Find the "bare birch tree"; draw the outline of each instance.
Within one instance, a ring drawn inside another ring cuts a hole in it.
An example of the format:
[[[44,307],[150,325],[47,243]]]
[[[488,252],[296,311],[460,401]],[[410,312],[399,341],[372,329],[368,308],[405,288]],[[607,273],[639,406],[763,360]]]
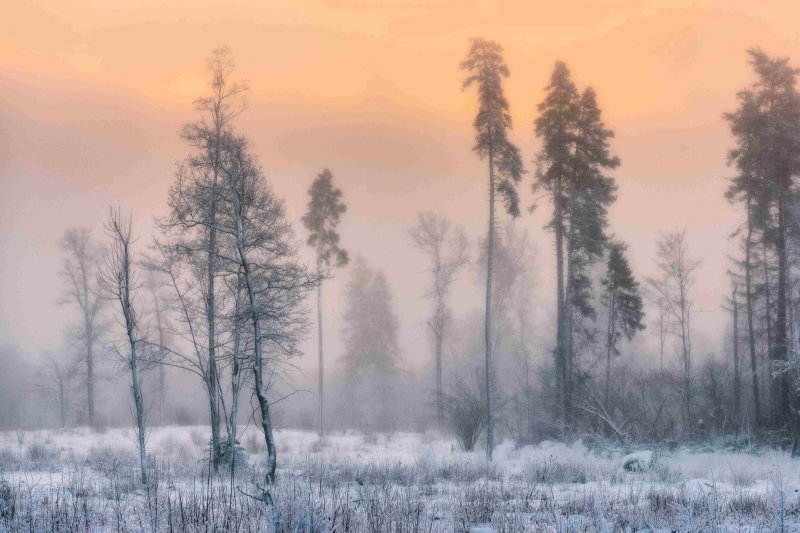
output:
[[[273,377],[281,360],[300,354],[298,344],[307,334],[308,320],[305,299],[307,291],[315,287],[318,282],[297,259],[297,250],[291,226],[286,217],[283,202],[275,196],[268,184],[259,164],[250,152],[246,141],[242,138],[226,136],[222,167],[224,179],[217,199],[220,217],[215,222],[220,233],[227,237],[218,258],[232,272],[241,273],[246,298],[241,315],[247,318],[253,337],[253,384],[261,415],[261,423],[267,449],[266,484],[274,484],[277,465],[277,453],[267,392],[271,380],[265,380],[265,371]]]
[[[219,276],[218,254],[219,248],[216,219],[219,211],[217,203],[221,177],[221,153],[223,140],[232,122],[246,107],[244,96],[248,89],[247,85],[229,81],[235,67],[230,49],[223,46],[214,50],[208,60],[207,67],[211,78],[209,95],[195,101],[195,109],[201,112],[201,120],[184,126],[180,134],[195,150],[180,166],[169,196],[170,215],[159,222],[162,229],[169,236],[164,243],[182,251],[195,265],[200,264],[203,268],[193,271],[203,295],[202,312],[205,321],[204,342],[194,345],[203,348],[204,352],[212,439],[211,454],[214,467],[218,468],[221,455],[219,426],[221,422],[219,390],[218,335],[218,295],[217,280]]]
[[[140,479],[142,484],[147,484],[147,464],[145,444],[145,416],[140,374],[143,366],[139,359],[138,349],[146,343],[139,326],[138,314],[134,304],[134,297],[139,287],[139,282],[132,256],[132,219],[112,209],[105,227],[107,233],[112,242],[105,254],[102,281],[104,287],[116,304],[125,332],[124,347],[117,347],[117,351],[122,357],[131,373],[131,387],[134,405],[140,467]]]

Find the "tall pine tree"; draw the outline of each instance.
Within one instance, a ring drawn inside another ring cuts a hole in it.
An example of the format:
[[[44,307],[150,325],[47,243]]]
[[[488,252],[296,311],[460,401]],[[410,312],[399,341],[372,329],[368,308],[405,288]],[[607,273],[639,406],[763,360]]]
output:
[[[795,177],[800,169],[797,158],[800,153],[800,98],[796,86],[798,70],[790,66],[787,58],[771,58],[758,48],[747,51],[758,80],[753,86],[738,93],[739,108],[726,116],[737,145],[729,152],[729,160],[736,165],[739,175],[732,181],[727,194],[730,199],[741,201],[746,205],[749,225],[759,227],[763,236],[764,258],[768,246],[777,258],[777,288],[774,331],[770,344],[769,357],[774,366],[778,367],[788,359],[788,311],[787,294],[788,290],[787,215],[788,206],[796,194]],[[771,404],[773,428],[781,428],[787,424],[790,411],[790,389],[789,376],[784,372],[773,373]],[[770,327],[770,309],[767,305],[766,316]]]
[[[460,67],[469,73],[463,84],[462,90],[476,84],[479,98],[479,109],[474,122],[476,140],[473,150],[488,163],[489,198],[489,217],[487,243],[487,276],[485,306],[485,328],[487,421],[487,456],[491,461],[494,441],[493,407],[492,330],[492,273],[495,232],[495,195],[499,193],[503,198],[506,211],[513,217],[519,216],[519,199],[516,187],[524,172],[519,150],[508,138],[508,131],[512,125],[508,102],[505,97],[502,85],[503,78],[509,77],[509,70],[502,57],[502,46],[492,41],[473,39],[467,58]]]
[[[310,187],[308,209],[302,220],[310,233],[306,243],[316,251],[316,265],[319,282],[317,288],[317,306],[319,369],[318,386],[319,432],[320,438],[324,433],[324,406],[323,347],[322,300],[322,280],[329,275],[331,267],[341,268],[348,263],[348,253],[339,246],[339,235],[336,229],[342,215],[346,210],[346,206],[341,200],[342,194],[341,190],[333,186],[333,174],[326,168],[317,177]]]

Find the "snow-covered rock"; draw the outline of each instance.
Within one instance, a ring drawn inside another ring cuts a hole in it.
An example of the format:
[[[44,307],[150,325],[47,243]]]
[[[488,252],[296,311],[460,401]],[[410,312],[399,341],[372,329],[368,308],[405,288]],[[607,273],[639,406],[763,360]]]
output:
[[[628,455],[623,458],[623,467],[626,471],[637,472],[642,472],[650,470],[654,465],[654,455],[652,450],[644,450],[643,451],[635,452]]]

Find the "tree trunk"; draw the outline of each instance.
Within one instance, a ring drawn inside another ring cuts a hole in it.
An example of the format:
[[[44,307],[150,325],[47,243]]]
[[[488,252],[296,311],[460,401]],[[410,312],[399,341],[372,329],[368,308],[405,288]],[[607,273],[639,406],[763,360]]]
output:
[[[784,363],[787,359],[787,302],[786,298],[787,276],[787,266],[785,228],[785,207],[783,197],[778,200],[778,235],[776,241],[776,252],[778,260],[778,287],[775,338],[773,349],[773,361]],[[776,403],[774,414],[775,428],[783,428],[788,421],[790,398],[788,372],[781,371],[778,376],[773,378],[774,382],[774,389],[773,398]]]
[[[556,368],[557,407],[562,423],[566,422],[566,411],[564,403],[565,396],[564,391],[565,369],[564,361],[565,357],[564,342],[564,270],[563,237],[563,216],[561,202],[562,186],[560,177],[557,182],[554,205],[555,217],[554,216],[557,266],[557,333],[555,358]]]
[[[87,393],[88,409],[89,425],[94,428],[96,424],[95,423],[94,387],[94,372],[93,349],[93,328],[91,323],[87,322],[86,326],[87,344]]]
[[[86,340],[87,389],[87,401],[89,424],[91,427],[95,427],[94,382],[94,375],[93,346],[94,342],[93,333],[93,326],[94,316],[92,316],[89,301],[89,281],[86,274],[86,266],[82,264],[81,269],[83,293],[83,301],[82,305],[84,314],[84,324]]]
[[[444,418],[443,380],[443,371],[442,358],[443,352],[443,325],[440,325],[439,329],[436,335],[436,377],[437,399],[437,413],[440,426],[443,424]]]
[[[255,284],[244,246],[244,239],[240,213],[240,203],[236,200],[234,192],[234,202],[236,233],[236,244],[245,279],[248,296],[250,314],[253,326],[255,359],[253,367],[254,371],[255,390],[261,414],[261,422],[267,449],[267,459],[265,479],[266,484],[273,484],[275,480],[277,461],[276,449],[267,395],[263,380],[263,352],[261,328]]]
[[[159,383],[159,424],[163,426],[165,422],[164,416],[165,400],[165,391],[166,385],[165,368],[165,364],[159,364],[159,373],[158,377]],[[165,346],[166,338],[163,325],[159,297],[155,293],[153,294],[159,340],[159,344],[163,349]]]
[[[66,389],[63,376],[57,376],[58,382],[60,409],[60,420],[62,430],[66,427],[66,408],[67,404],[66,393]]]
[[[564,416],[565,422],[570,422],[572,417],[572,376],[574,369],[573,309],[574,273],[575,234],[573,220],[575,213],[574,200],[575,192],[572,187],[569,192],[570,198],[570,226],[567,239],[566,270],[567,268],[566,289],[564,299],[564,310],[563,317],[564,321],[563,334],[565,339],[564,346],[564,374],[563,378],[564,388]]]
[[[217,394],[218,386],[218,371],[216,357],[216,312],[215,281],[216,273],[215,264],[217,252],[217,232],[216,228],[217,208],[217,192],[219,176],[220,156],[220,145],[223,128],[222,102],[218,94],[213,113],[215,130],[210,156],[213,176],[208,224],[209,234],[209,244],[207,256],[207,289],[206,314],[208,326],[208,353],[210,418],[212,438],[211,446],[212,462],[214,469],[218,471],[220,450],[219,426],[220,420]]]
[[[494,437],[493,412],[493,381],[491,331],[492,291],[492,277],[494,240],[495,194],[494,171],[493,154],[490,148],[489,159],[489,223],[487,241],[487,276],[485,306],[485,345],[486,349],[485,362],[485,380],[487,411],[487,439],[486,452],[488,460],[492,460]]]
[[[739,336],[738,333],[738,310],[737,291],[735,287],[732,295],[733,313],[733,348],[734,370],[734,418],[736,426],[736,431],[738,435],[739,427],[741,422],[740,399],[741,392],[740,391],[741,384],[740,375],[740,367],[738,343]]]
[[[684,423],[687,430],[691,431],[693,425],[692,421],[691,404],[691,391],[690,378],[691,368],[689,338],[689,312],[686,294],[686,289],[681,283],[680,290],[680,309],[681,343],[683,366]]]
[[[214,266],[216,249],[216,230],[213,223],[216,218],[216,201],[212,201],[210,219],[208,260],[207,269],[207,284],[206,313],[208,329],[208,384],[207,388],[209,397],[211,432],[212,437],[211,444],[211,459],[215,471],[219,466],[220,443],[219,436],[219,417],[217,391],[216,336],[215,327],[216,323],[215,306],[215,270]]]
[[[747,236],[745,246],[745,270],[746,292],[747,317],[748,325],[748,341],[750,356],[751,375],[753,392],[756,428],[760,428],[761,424],[761,413],[755,341],[752,284],[751,248],[752,244],[752,212],[751,199],[748,195],[747,204]]]
[[[769,384],[768,391],[765,385],[765,394],[769,399],[769,416],[770,420],[774,425],[776,400],[772,397],[775,389],[772,376],[773,364],[772,360],[773,356],[773,333],[771,307],[771,291],[766,238],[762,233],[762,252],[764,283],[765,299],[765,312],[767,336],[766,337],[766,355],[768,368],[766,373],[762,373]]]
[[[615,314],[615,294],[612,289],[610,296],[610,301],[607,334],[607,349],[606,372],[604,403],[606,411],[609,412],[610,375],[610,371],[613,347],[614,336]]]
[[[318,390],[319,431],[319,436],[323,438],[324,432],[324,377],[323,354],[323,341],[322,304],[322,279],[320,266],[318,263],[318,270],[317,303],[318,335],[319,363]]]
[[[235,468],[237,436],[237,424],[238,408],[240,389],[240,359],[239,361],[241,346],[241,314],[240,303],[241,275],[237,280],[237,291],[235,297],[234,312],[235,320],[234,327],[233,350],[233,357],[231,373],[231,405],[230,418],[228,422],[228,440],[227,445],[232,472]]]
[[[137,432],[139,456],[140,468],[140,477],[142,485],[147,483],[145,436],[144,406],[138,372],[138,364],[135,340],[130,340],[130,367],[132,375],[132,389],[136,415]]]

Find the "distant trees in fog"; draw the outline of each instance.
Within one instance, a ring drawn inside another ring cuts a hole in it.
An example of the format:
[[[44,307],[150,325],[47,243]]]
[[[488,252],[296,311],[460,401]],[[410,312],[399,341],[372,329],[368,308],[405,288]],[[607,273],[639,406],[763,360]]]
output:
[[[693,256],[689,250],[686,229],[670,231],[664,234],[657,240],[657,264],[660,276],[648,280],[648,284],[669,315],[672,327],[668,332],[676,337],[679,343],[682,366],[682,380],[683,424],[690,429],[694,423],[691,400],[692,362],[691,324],[694,305],[691,290],[696,281],[696,270],[702,262]]]
[[[316,410],[319,436],[336,426],[388,431],[402,427],[448,427],[465,450],[474,448],[485,431],[487,457],[491,459],[496,434],[528,442],[545,437],[581,434],[620,439],[702,438],[717,433],[752,431],[784,443],[791,428],[800,447],[800,298],[798,292],[800,217],[796,178],[800,173],[800,97],[796,89],[797,71],[784,59],[749,51],[757,82],[739,94],[739,108],[726,115],[735,141],[729,159],[736,172],[726,196],[744,211],[744,222],[734,237],[740,249],[732,264],[734,330],[721,354],[699,354],[693,343],[695,288],[701,260],[690,247],[688,230],[667,230],[656,240],[655,275],[640,288],[624,242],[610,238],[608,212],[618,196],[613,172],[621,163],[612,150],[613,131],[606,125],[593,88],[577,89],[566,63],[556,62],[533,124],[538,145],[531,188],[549,203],[545,229],[553,235],[555,306],[543,317],[534,298],[539,254],[523,221],[509,221],[495,206],[497,195],[511,220],[521,215],[518,185],[525,173],[518,148],[510,141],[511,119],[503,85],[509,73],[500,44],[475,38],[461,67],[467,73],[462,89],[477,89],[474,153],[486,164],[489,210],[487,233],[472,246],[464,230],[437,213],[420,213],[406,244],[424,254],[428,307],[423,320],[433,343],[430,385],[418,382],[403,363],[402,332],[388,279],[361,255],[352,263],[341,312],[343,345],[332,387],[324,381],[322,283],[350,261],[338,231],[346,207],[331,171],[325,169],[311,182],[303,224],[313,263],[311,270],[301,260],[293,224],[246,137],[236,129],[235,119],[246,109],[247,84],[232,82],[234,65],[228,48],[215,49],[208,62],[209,95],[194,102],[199,117],[180,131],[190,150],[177,168],[167,200],[168,214],[158,221],[155,242],[135,248],[130,219],[113,210],[107,222],[108,243],[104,256],[86,229],[69,229],[61,239],[63,300],[76,310],[77,348],[55,351],[24,371],[35,375],[40,395],[60,407],[50,417],[67,426],[72,412],[85,412],[88,423],[96,426],[98,354],[113,350],[122,357],[130,376],[143,483],[147,478],[145,441],[147,410],[143,373],[157,367],[157,402],[161,424],[165,419],[166,368],[179,368],[197,376],[204,389],[210,426],[209,459],[215,470],[236,464],[242,392],[252,390],[267,452],[264,481],[274,482],[278,463],[273,404],[294,392],[289,369],[310,329],[306,297],[316,288],[319,369]],[[480,312],[453,306],[469,266],[484,290]],[[636,336],[644,327],[646,309],[652,347]],[[17,416],[0,411],[0,425],[19,424]],[[6,401],[11,385],[0,376],[0,400]],[[432,402],[422,400],[428,387],[434,392]],[[120,328],[114,329],[104,321],[113,317]]]
[[[84,378],[86,394],[86,412],[90,426],[95,426],[95,393],[96,355],[95,348],[101,333],[101,326],[99,322],[99,315],[104,301],[99,291],[97,266],[100,261],[99,252],[87,228],[72,228],[65,232],[59,244],[63,257],[62,277],[64,281],[63,302],[77,308],[79,312],[78,325],[78,333],[83,349],[82,360],[85,366]]]
[[[401,368],[401,356],[398,335],[399,325],[389,284],[383,273],[372,270],[363,258],[357,257],[352,266],[346,292],[342,318],[344,323],[342,333],[345,348],[340,360],[342,388],[337,418],[346,423],[374,431],[388,431],[402,417],[404,390],[407,382]]]
[[[306,244],[314,250],[316,257],[316,270],[318,279],[317,298],[318,354],[319,358],[318,377],[318,433],[322,437],[325,429],[324,414],[324,380],[323,347],[322,296],[322,281],[330,275],[331,268],[343,268],[349,262],[349,256],[340,244],[340,238],[337,229],[341,216],[347,209],[342,200],[342,191],[333,185],[333,174],[326,168],[316,178],[309,189],[309,200],[306,214],[302,218],[303,223],[309,233]]]
[[[427,323],[434,337],[435,343],[436,405],[438,421],[442,425],[444,417],[443,362],[443,352],[445,329],[450,315],[449,298],[453,284],[457,279],[459,273],[468,261],[469,241],[462,227],[455,226],[444,217],[430,213],[421,213],[416,224],[411,231],[411,237],[416,247],[425,253],[428,259],[431,278],[430,287],[427,294],[433,303],[433,313]]]

